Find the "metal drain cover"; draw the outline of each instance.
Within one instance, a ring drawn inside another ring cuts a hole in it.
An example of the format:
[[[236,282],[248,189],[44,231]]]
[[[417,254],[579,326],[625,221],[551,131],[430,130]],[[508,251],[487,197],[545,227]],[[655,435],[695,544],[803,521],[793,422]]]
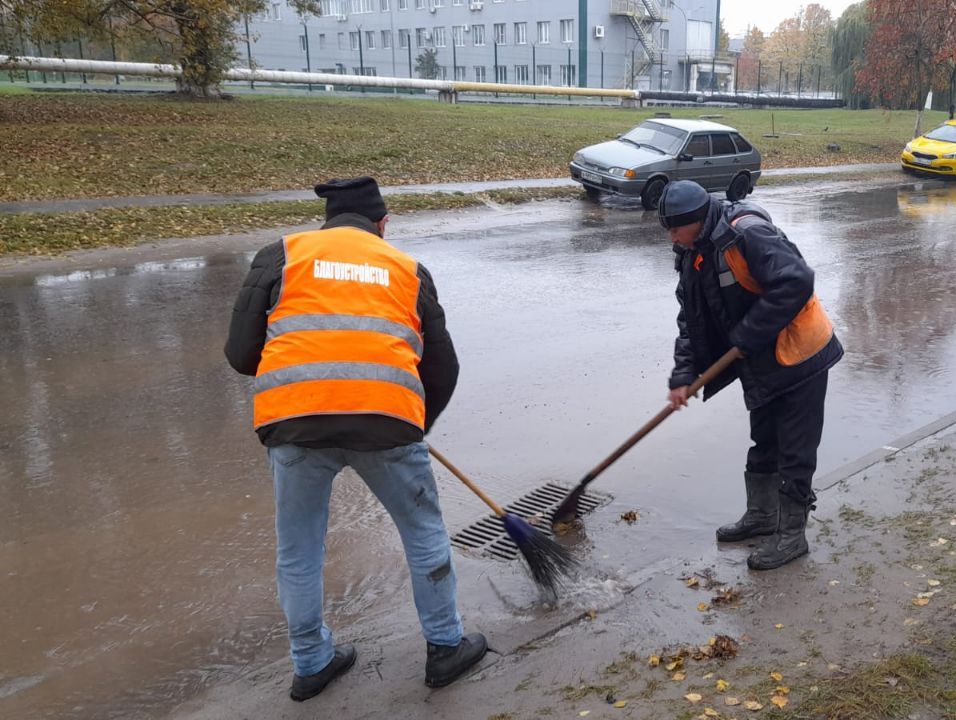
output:
[[[452,545],[465,550],[475,551],[500,560],[512,560],[518,556],[518,549],[505,530],[503,521],[497,516],[492,514],[484,517],[454,534],[451,538]],[[541,519],[534,526],[546,536],[553,536],[551,529],[551,520],[556,509],[567,496],[571,489],[554,483],[549,483],[532,491],[505,507],[506,512],[525,518],[536,517]],[[612,499],[611,495],[586,490],[580,498],[578,507],[580,514],[584,515],[608,503]]]

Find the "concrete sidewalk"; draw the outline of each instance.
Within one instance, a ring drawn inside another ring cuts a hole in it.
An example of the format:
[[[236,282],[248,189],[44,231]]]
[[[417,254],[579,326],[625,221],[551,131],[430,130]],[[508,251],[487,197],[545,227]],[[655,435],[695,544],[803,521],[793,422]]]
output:
[[[445,689],[430,691],[423,685],[424,648],[409,601],[401,597],[393,622],[409,629],[399,640],[383,645],[360,628],[339,628],[338,639],[356,642],[359,655],[356,667],[315,699],[298,705],[287,698],[291,665],[285,658],[184,705],[171,715],[176,720],[212,720],[334,717],[343,719],[446,718],[511,720],[544,717],[637,718],[760,717],[783,701],[791,710],[814,698],[821,685],[851,676],[854,670],[900,652],[933,652],[956,636],[956,588],[945,582],[956,577],[956,412],[819,479],[819,501],[808,531],[812,554],[776,571],[755,574],[746,568],[747,545],[677,547],[671,561],[643,569],[628,547],[605,547],[600,536],[582,542],[588,560],[575,588],[555,605],[520,603],[504,594],[500,609],[469,606],[469,583],[499,581],[486,562],[459,556],[460,597],[467,629],[485,631],[492,649],[474,673]],[[738,644],[735,657],[709,658],[715,636],[727,636]],[[928,707],[907,717],[917,720],[950,717]],[[761,704],[763,712],[742,709],[747,701]],[[648,663],[652,655],[662,657],[660,666]]]
[[[87,211],[105,208],[182,206],[187,205],[217,205],[237,203],[255,203],[281,201],[314,200],[315,196],[311,189],[299,190],[267,191],[229,195],[203,194],[117,197],[34,201],[0,202],[0,213],[53,213]],[[473,182],[460,182],[382,187],[382,195],[441,193],[476,193],[491,190],[526,188],[570,187],[579,185],[569,178],[547,178]],[[785,168],[766,170],[762,174],[767,177],[807,175],[823,176],[849,172],[891,171],[899,168],[898,163],[886,163],[825,167]]]

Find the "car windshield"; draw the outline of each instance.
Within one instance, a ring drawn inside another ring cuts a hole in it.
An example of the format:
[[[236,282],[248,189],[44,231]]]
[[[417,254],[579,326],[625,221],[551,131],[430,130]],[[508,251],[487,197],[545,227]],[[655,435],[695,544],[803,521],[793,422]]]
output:
[[[947,124],[945,124],[938,127],[925,135],[926,138],[933,140],[956,143],[956,126]]]
[[[620,138],[625,141],[654,149],[672,155],[676,153],[682,145],[687,134],[685,131],[649,121],[637,126]]]

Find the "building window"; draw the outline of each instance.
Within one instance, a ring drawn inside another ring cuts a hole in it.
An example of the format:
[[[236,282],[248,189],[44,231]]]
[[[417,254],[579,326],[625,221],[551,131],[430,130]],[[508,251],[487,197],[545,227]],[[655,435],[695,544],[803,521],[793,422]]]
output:
[[[428,34],[425,28],[416,28],[416,47],[421,48],[427,45]]]
[[[563,86],[571,86],[575,85],[575,71],[576,69],[574,65],[560,65],[560,78],[561,76],[560,84]]]
[[[437,27],[434,27],[432,33],[433,43],[434,47],[446,47],[446,36],[445,27],[441,26]]]
[[[499,45],[506,44],[506,27],[505,23],[494,23],[494,34],[495,42]]]
[[[308,48],[307,42],[306,35],[302,34],[303,35],[299,35],[300,51],[307,52]]]
[[[457,26],[452,26],[453,42],[455,47],[464,47],[464,26],[460,25],[455,25]]]
[[[485,26],[483,25],[473,25],[472,30],[473,46],[485,46]]]
[[[364,66],[364,72],[362,67],[357,67],[353,66],[353,74],[358,75],[373,76],[377,76],[377,68],[370,66]]]
[[[345,50],[345,34],[340,31],[337,35],[337,46],[339,50]]]
[[[550,44],[550,21],[537,21],[537,44]]]
[[[529,84],[529,69],[528,65],[516,65],[514,68],[514,81],[518,84]]]
[[[466,66],[454,66],[454,81],[462,81],[466,80]]]
[[[408,8],[408,0],[398,0],[398,10],[402,11],[403,10],[407,10]]]
[[[281,20],[281,3],[272,3],[270,16],[272,20],[278,21]]]
[[[381,47],[384,49],[390,49],[392,43],[391,30],[381,30]]]
[[[445,5],[445,0],[433,0],[432,5],[434,8],[438,8],[446,6]],[[443,71],[442,80],[443,78],[444,80],[445,76],[444,68],[443,67]]]
[[[464,0],[453,0],[452,4],[455,6],[460,6],[464,4]]]
[[[661,50],[665,51],[669,49],[669,29],[661,29],[660,34],[660,44]]]
[[[487,82],[486,70],[485,66],[474,66],[475,76],[475,82]]]
[[[426,9],[426,0],[416,0],[416,9],[422,10],[421,9]]]
[[[354,51],[358,51],[359,41],[359,32],[355,31],[349,33],[349,38],[350,50]]]
[[[374,12],[374,0],[351,0],[351,10],[353,14],[365,14]]]
[[[497,65],[495,68],[495,83],[507,83],[507,66],[501,65]]]
[[[380,10],[383,12],[388,12],[390,9],[390,0],[380,0]]]
[[[326,36],[324,33],[320,33],[318,37],[318,46],[319,50],[326,50]]]
[[[527,22],[516,22],[514,25],[514,45],[523,45],[527,44]]]
[[[541,85],[551,85],[551,65],[536,65],[536,84]]]
[[[375,31],[366,31],[365,36],[365,48],[369,50],[375,49]]]
[[[560,20],[561,43],[574,43],[574,21],[571,19]]]
[[[405,49],[409,47],[410,43],[410,31],[407,29],[399,29],[398,33],[399,41],[399,48]]]

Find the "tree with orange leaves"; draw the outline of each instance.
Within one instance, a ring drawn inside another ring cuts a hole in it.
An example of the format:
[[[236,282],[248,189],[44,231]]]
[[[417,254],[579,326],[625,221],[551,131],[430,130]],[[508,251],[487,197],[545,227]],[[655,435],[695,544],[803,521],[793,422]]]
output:
[[[856,74],[857,83],[872,95],[891,107],[915,107],[918,112],[913,136],[921,135],[924,102],[930,89],[945,86],[949,69],[956,63],[956,0],[867,0],[867,19],[873,31],[867,43],[863,67]]]

